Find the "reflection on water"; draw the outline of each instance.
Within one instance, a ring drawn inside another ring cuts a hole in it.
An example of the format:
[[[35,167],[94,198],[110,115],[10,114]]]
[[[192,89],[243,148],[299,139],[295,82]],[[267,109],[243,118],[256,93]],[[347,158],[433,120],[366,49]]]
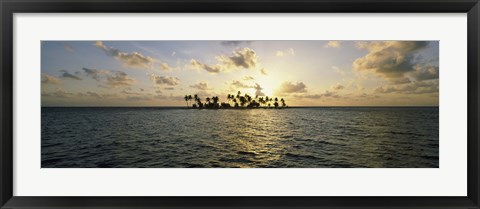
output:
[[[72,167],[125,167],[136,168],[147,167],[158,168],[185,167],[266,167],[281,168],[285,167],[304,168],[386,167],[438,167],[439,135],[438,108],[307,108],[232,110],[193,110],[169,108],[44,108],[42,110],[42,167],[55,167],[59,168]]]

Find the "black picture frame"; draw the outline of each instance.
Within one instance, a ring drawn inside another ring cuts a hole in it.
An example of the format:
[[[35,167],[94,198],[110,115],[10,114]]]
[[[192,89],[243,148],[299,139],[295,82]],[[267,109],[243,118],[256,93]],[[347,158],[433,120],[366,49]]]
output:
[[[479,154],[480,149],[478,136],[480,130],[478,125],[479,111],[479,63],[480,57],[479,48],[479,19],[480,7],[479,0],[336,0],[216,0],[85,0],[1,0],[1,52],[0,61],[1,65],[0,82],[1,111],[0,142],[0,204],[1,208],[146,208],[307,208],[466,208],[470,209],[479,208]],[[13,112],[14,108],[13,99],[13,17],[14,13],[133,13],[200,13],[204,12],[219,13],[256,13],[260,12],[271,13],[422,13],[468,13],[468,19],[468,163],[468,195],[464,197],[301,197],[29,197],[13,196],[13,120]]]

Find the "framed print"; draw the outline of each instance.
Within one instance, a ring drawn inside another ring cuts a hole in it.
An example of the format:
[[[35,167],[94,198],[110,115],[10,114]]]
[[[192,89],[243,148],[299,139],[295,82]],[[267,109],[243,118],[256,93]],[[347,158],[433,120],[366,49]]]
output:
[[[2,1],[2,71],[1,75],[2,119],[0,197],[1,208],[280,208],[372,208],[479,208],[478,141],[478,1],[337,1],[195,1],[45,1]]]

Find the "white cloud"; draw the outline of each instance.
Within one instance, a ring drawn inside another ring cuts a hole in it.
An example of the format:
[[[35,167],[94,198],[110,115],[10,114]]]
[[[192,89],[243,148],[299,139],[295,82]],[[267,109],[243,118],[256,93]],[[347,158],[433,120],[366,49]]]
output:
[[[127,87],[133,85],[136,81],[135,79],[129,76],[124,72],[118,71],[115,72],[110,74],[106,76],[106,84],[107,86],[112,88],[121,87]]]
[[[243,80],[247,81],[252,80],[253,80],[255,79],[251,76],[245,76],[244,75]]]
[[[58,88],[53,92],[44,92],[40,95],[43,97],[47,97],[64,98],[69,98],[73,96],[74,94],[66,91],[60,88]]]
[[[208,88],[208,84],[205,82],[200,82],[193,85],[190,85],[191,88],[194,88],[200,90],[211,90]]]
[[[268,73],[266,69],[265,68],[261,68],[260,72],[261,72],[262,75],[268,75]]]
[[[345,89],[345,86],[341,84],[337,84],[333,86],[332,85],[332,89],[336,91],[342,90]]]
[[[345,71],[336,66],[332,66],[332,69],[337,73],[340,75],[344,76],[345,75]]]
[[[329,48],[340,48],[341,46],[341,42],[339,41],[328,41],[324,46],[324,47]]]
[[[394,83],[405,81],[405,75],[410,72],[415,71],[416,58],[417,52],[428,47],[428,42],[422,41],[373,41],[369,42],[357,42],[356,46],[360,49],[364,49],[369,52],[364,56],[355,60],[352,66],[354,70],[371,72],[380,76]]]
[[[250,85],[248,85],[240,81],[236,80],[234,80],[233,82],[232,80],[231,86],[238,88],[252,88],[252,86]]]
[[[265,93],[262,92],[263,89],[258,83],[254,83],[256,84],[252,87],[255,89],[255,95],[258,96],[265,96]]]
[[[214,73],[218,73],[222,71],[223,71],[223,66],[217,65],[208,65],[203,63],[198,60],[194,59],[193,58],[190,62],[192,66],[198,69],[202,69],[208,71],[206,72]]]
[[[385,94],[392,93],[413,94],[421,94],[438,93],[439,89],[439,84],[438,80],[430,80],[426,81],[421,81],[398,85],[388,86],[378,87],[373,91],[376,93],[381,93]]]
[[[258,62],[258,58],[254,50],[247,48],[239,49],[233,51],[231,55],[222,55],[215,57],[218,63],[210,65],[211,64],[206,64],[198,60],[194,59],[191,60],[190,63],[192,66],[198,69],[202,69],[208,72],[212,73],[216,73],[230,71],[236,69],[255,69]]]
[[[284,50],[280,50],[276,51],[276,54],[274,54],[278,57],[282,57],[290,55],[294,55],[295,54],[295,50],[293,48],[289,48],[289,49],[282,51]]]
[[[96,41],[95,46],[101,49],[109,56],[113,57],[118,60],[122,62],[124,66],[133,68],[148,69],[152,68],[154,63],[156,60],[151,57],[142,55],[138,52],[126,53],[122,52],[116,48],[110,47],[105,46],[102,41]]]
[[[298,82],[294,84],[294,83],[287,81],[285,82],[283,82],[278,90],[279,94],[291,93],[295,93],[306,92],[306,85],[302,82]]]
[[[54,76],[49,75],[45,73],[42,73],[41,76],[41,83],[44,84],[59,84],[61,82],[59,78]]]
[[[162,85],[171,86],[175,86],[180,84],[180,80],[176,77],[162,76],[152,74],[150,77],[150,79],[155,83],[153,84]]]

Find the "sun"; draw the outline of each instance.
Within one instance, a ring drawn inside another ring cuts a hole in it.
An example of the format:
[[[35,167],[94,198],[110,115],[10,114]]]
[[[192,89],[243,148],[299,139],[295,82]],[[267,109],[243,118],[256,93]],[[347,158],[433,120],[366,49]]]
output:
[[[257,83],[261,86],[262,90],[263,93],[267,96],[273,96],[274,92],[275,89],[280,85],[279,81],[276,80],[271,78],[272,77],[263,77],[265,78],[260,78],[255,82]],[[253,93],[255,93],[255,89],[253,89]]]

